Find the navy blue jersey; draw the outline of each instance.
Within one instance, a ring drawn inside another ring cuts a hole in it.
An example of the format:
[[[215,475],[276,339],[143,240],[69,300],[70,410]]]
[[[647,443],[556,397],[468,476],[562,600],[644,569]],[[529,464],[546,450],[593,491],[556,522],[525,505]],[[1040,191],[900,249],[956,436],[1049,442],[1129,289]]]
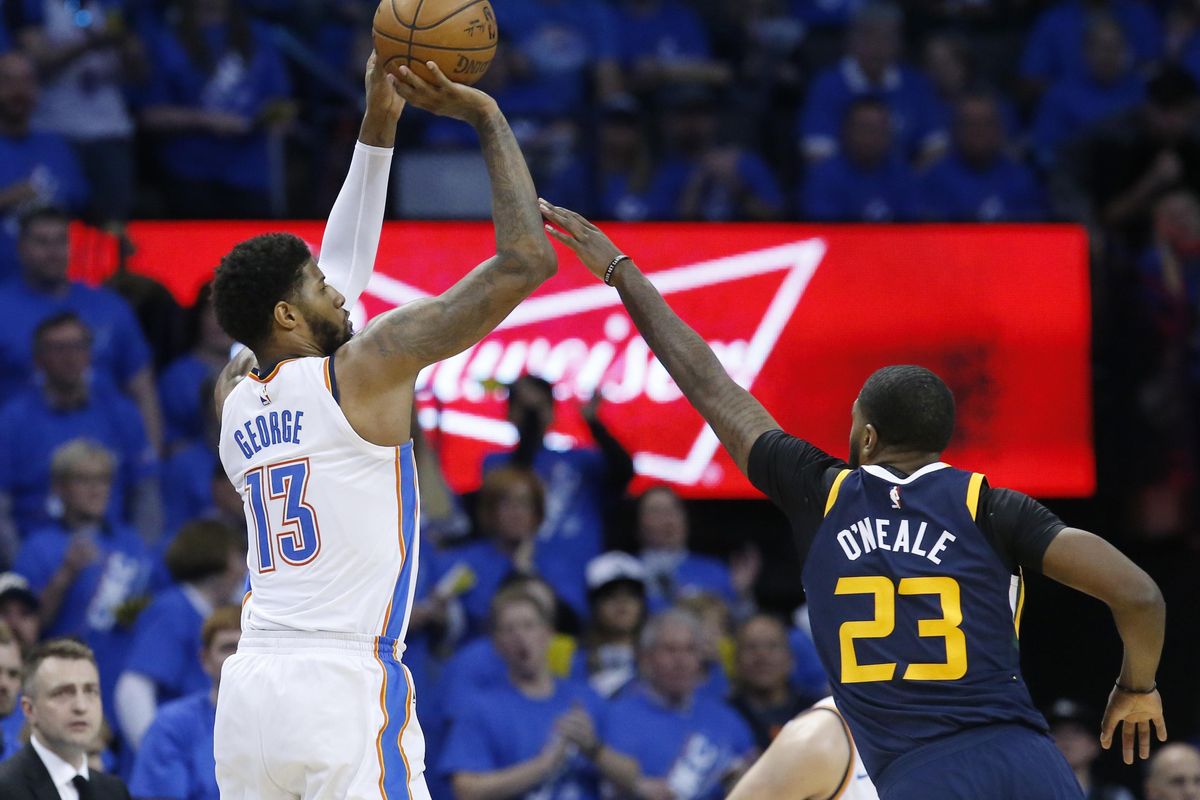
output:
[[[848,720],[869,773],[877,784],[895,759],[954,734],[996,723],[1014,723],[1045,732],[1046,723],[1033,704],[1020,673],[1017,637],[1022,600],[1021,566],[1039,569],[1041,555],[1063,524],[1033,501],[1015,492],[988,489],[984,476],[936,463],[908,475],[874,464],[853,470],[807,443],[777,431],[765,434],[752,451],[750,475],[755,484],[783,506],[801,538],[806,557],[802,574],[814,640],[838,706]]]

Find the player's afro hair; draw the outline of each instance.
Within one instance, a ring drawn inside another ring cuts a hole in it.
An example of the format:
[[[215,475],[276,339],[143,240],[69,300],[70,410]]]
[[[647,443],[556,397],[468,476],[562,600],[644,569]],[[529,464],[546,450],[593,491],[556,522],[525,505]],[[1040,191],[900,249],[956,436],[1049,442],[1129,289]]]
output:
[[[284,233],[269,233],[249,239],[235,246],[221,261],[212,284],[212,302],[218,323],[229,336],[251,348],[265,341],[271,332],[273,312],[276,303],[290,297],[299,286],[303,267],[312,256],[307,245],[296,236]]]
[[[934,373],[923,367],[908,365],[884,367],[870,376],[863,386],[858,398],[859,408],[865,420],[874,426],[881,441],[891,447],[907,448],[921,452],[940,453],[947,447],[953,433],[955,420],[955,402],[949,387]]]

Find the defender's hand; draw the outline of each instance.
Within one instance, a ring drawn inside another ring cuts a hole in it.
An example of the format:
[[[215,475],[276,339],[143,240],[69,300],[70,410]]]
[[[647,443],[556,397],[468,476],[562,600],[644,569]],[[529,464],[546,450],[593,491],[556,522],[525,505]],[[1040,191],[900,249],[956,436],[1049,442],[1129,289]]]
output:
[[[473,125],[480,123],[496,106],[495,101],[482,91],[450,81],[432,60],[425,64],[435,78],[433,83],[427,82],[406,66],[400,66],[397,90],[401,96],[414,105],[435,114],[461,120]]]
[[[1105,750],[1110,749],[1118,723],[1122,725],[1122,743],[1123,759],[1126,764],[1134,764],[1135,730],[1138,746],[1138,757],[1145,761],[1150,755],[1150,727],[1153,722],[1159,742],[1167,741],[1167,733],[1163,714],[1161,697],[1157,691],[1146,694],[1132,693],[1113,687],[1101,725],[1100,743]]]
[[[549,224],[545,226],[547,231],[552,237],[573,250],[588,269],[597,277],[602,279],[609,265],[621,252],[603,232],[580,215],[568,209],[552,205],[539,197],[539,206],[542,214]]]
[[[372,52],[366,64],[365,77],[365,94],[368,113],[379,113],[395,121],[400,117],[406,102],[397,89],[397,78],[383,69],[379,63],[375,51]]]

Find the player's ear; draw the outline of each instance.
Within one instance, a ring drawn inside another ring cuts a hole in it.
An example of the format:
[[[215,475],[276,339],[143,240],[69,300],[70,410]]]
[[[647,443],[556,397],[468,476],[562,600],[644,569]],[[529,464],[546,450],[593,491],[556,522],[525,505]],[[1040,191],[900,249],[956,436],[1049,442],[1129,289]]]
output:
[[[273,312],[273,317],[276,324],[286,331],[292,331],[298,326],[299,320],[296,310],[291,304],[285,301],[280,301],[276,303]]]
[[[879,438],[876,430],[871,422],[864,425],[864,431],[862,441],[862,453],[866,455],[871,453],[878,449]]]

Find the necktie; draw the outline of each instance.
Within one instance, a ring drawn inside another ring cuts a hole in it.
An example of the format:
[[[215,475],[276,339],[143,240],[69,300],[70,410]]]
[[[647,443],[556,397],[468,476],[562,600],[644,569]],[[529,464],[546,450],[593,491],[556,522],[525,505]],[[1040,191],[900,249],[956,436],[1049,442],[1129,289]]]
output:
[[[80,800],[93,800],[94,796],[91,791],[89,780],[81,775],[77,775],[72,779],[72,783],[77,790]]]

